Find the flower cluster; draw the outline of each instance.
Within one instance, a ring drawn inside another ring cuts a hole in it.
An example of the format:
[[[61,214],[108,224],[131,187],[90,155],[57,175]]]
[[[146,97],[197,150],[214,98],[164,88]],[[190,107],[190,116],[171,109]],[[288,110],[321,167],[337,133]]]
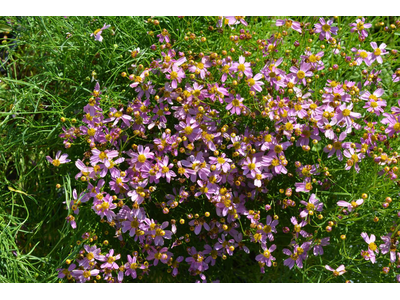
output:
[[[143,277],[153,269],[164,266],[173,277],[184,271],[205,281],[208,277],[208,270],[238,253],[256,251],[255,259],[263,274],[269,268],[282,264],[290,269],[303,268],[304,263],[312,257],[321,256],[331,245],[330,232],[341,220],[354,218],[360,208],[366,204],[368,196],[358,200],[353,197],[333,202],[323,192],[335,189],[334,169],[339,169],[341,174],[355,176],[366,164],[375,166],[377,175],[391,183],[398,181],[398,154],[394,148],[382,146],[396,139],[400,131],[400,107],[389,105],[389,95],[379,83],[379,75],[376,71],[367,85],[358,80],[331,75],[339,68],[360,66],[364,61],[367,67],[376,68],[383,63],[386,56],[385,44],[370,43],[373,52],[357,49],[338,56],[330,51],[307,46],[300,51],[278,52],[285,47],[285,36],[279,32],[293,28],[296,34],[307,34],[305,25],[288,19],[275,21],[279,31],[267,40],[256,40],[259,51],[254,55],[239,44],[247,39],[230,38],[237,51],[194,53],[181,48],[173,49],[171,33],[164,29],[157,36],[162,52],[146,68],[134,65],[131,75],[123,74],[132,93],[132,100],[123,105],[108,107],[98,81],[86,106],[80,127],[65,129],[61,136],[67,149],[81,139],[89,149],[74,163],[79,170],[75,178],[85,185],[79,197],[76,192],[68,208],[71,213],[67,219],[73,227],[83,226],[85,220],[78,217],[80,206],[91,210],[115,232],[115,239],[124,244],[120,255],[112,248],[104,255],[88,238],[75,263],[60,271],[60,278],[66,277],[81,282],[103,279],[110,282],[121,282],[127,278]],[[320,18],[311,30],[321,45],[333,45],[336,51],[341,48],[334,37],[339,34],[338,27],[333,26],[334,19]],[[368,245],[368,250],[362,250],[362,256],[374,263],[379,250],[374,235],[361,234]],[[381,238],[386,242],[380,246],[382,255],[390,252],[390,261],[396,260],[397,236]],[[219,17],[217,26],[222,32],[225,26],[250,26],[243,17]],[[349,26],[365,40],[368,36],[366,29],[371,27],[363,18]],[[59,152],[55,159],[47,158],[55,167],[69,161]],[[326,264],[326,269],[338,276],[347,272],[342,264],[335,270]],[[341,214],[323,226],[325,211]],[[399,82],[396,72],[392,83]],[[281,247],[283,240],[287,246]]]

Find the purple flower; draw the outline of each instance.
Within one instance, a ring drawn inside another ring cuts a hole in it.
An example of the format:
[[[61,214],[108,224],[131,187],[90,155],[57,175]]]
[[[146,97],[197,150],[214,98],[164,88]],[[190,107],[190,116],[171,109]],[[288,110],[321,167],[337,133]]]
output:
[[[104,24],[104,26],[100,29],[95,30],[94,33],[93,33],[90,35],[91,37],[94,36],[95,40],[101,42],[102,42],[103,38],[101,35],[103,31],[103,30],[107,29],[112,25],[108,25]]]
[[[366,251],[363,250],[362,253],[361,253],[365,260],[369,260],[373,263],[375,263],[376,260],[375,253],[378,254],[379,252],[378,246],[375,244],[376,236],[372,234],[369,238],[367,233],[363,232],[362,234],[361,232],[361,236],[368,245],[368,250]]]
[[[155,247],[151,247],[151,248],[148,252],[149,254],[146,259],[149,260],[154,260],[154,266],[156,266],[160,260],[163,264],[168,264],[166,263],[170,260],[168,259],[173,256],[173,254],[169,252],[167,247],[163,247],[163,248],[157,250]]]
[[[61,156],[61,151],[58,151],[56,154],[55,158],[53,160],[50,156],[46,156],[46,159],[56,167],[57,167],[61,164],[64,164],[71,161],[72,160],[68,159],[67,160],[68,154],[62,154]]]
[[[325,266],[325,267],[327,270],[332,271],[334,276],[337,276],[342,275],[346,272],[345,267],[344,265],[340,265],[336,270],[332,268],[328,265]]]
[[[308,252],[310,246],[310,242],[305,242],[300,246],[296,244],[294,245],[294,249],[293,253],[288,249],[283,249],[283,253],[290,256],[291,257],[287,258],[284,262],[284,265],[289,267],[291,270],[296,263],[299,268],[303,268],[303,262],[307,257],[307,250]]]
[[[71,264],[68,268],[69,269],[58,269],[56,270],[60,273],[58,273],[58,278],[62,279],[63,278],[67,276],[68,279],[69,279],[68,277],[71,276],[71,272],[76,268],[76,265],[75,264]]]
[[[208,269],[208,265],[205,261],[205,256],[201,251],[197,252],[197,250],[192,246],[193,247],[189,248],[188,252],[191,256],[186,258],[185,261],[190,264],[189,271],[198,271],[202,272]]]
[[[94,270],[73,270],[72,273],[73,277],[77,280],[82,283],[87,281],[91,279],[90,277],[98,275],[100,271],[96,269],[92,269]]]
[[[303,83],[303,85],[306,85],[306,77],[310,77],[314,74],[310,71],[311,65],[308,63],[304,63],[304,62],[300,64],[300,69],[294,66],[290,67],[291,77],[294,78],[296,84],[299,82]]]
[[[281,26],[285,26],[287,28],[291,28],[296,31],[300,33],[302,33],[301,26],[300,27],[300,22],[290,20],[286,19],[283,20],[279,19],[277,19],[275,25],[279,27]]]
[[[338,29],[338,27],[332,27],[331,25],[333,24],[333,20],[331,19],[326,22],[324,19],[325,18],[320,18],[319,21],[321,23],[317,23],[314,25],[316,29],[315,30],[316,33],[320,33],[319,38],[320,40],[324,40],[325,37],[328,41],[331,37],[331,34],[336,35],[337,35]]]
[[[256,261],[266,264],[269,267],[271,267],[272,263],[275,259],[276,258],[272,256],[271,253],[272,252],[276,249],[276,245],[275,244],[273,245],[268,249],[266,245],[262,244],[261,243],[262,250],[263,248],[263,253],[256,256]]]
[[[345,201],[341,200],[337,202],[337,205],[342,207],[346,207],[348,210],[350,212],[357,207],[363,203],[363,199],[358,199],[357,201],[353,201],[350,203],[349,203]]]
[[[316,211],[321,212],[323,209],[323,203],[321,202],[317,199],[315,194],[312,194],[310,198],[308,203],[304,201],[300,201],[302,204],[306,206],[306,209],[301,212],[300,215],[301,218],[305,218],[309,215],[313,215],[315,210]]]
[[[360,40],[366,40],[364,39],[368,36],[368,32],[364,29],[369,28],[371,28],[372,24],[368,23],[365,23],[365,18],[361,18],[363,19],[358,19],[357,18],[356,23],[352,23],[349,25],[353,28],[351,28],[351,32],[357,32],[359,35]]]
[[[108,253],[100,259],[100,260],[104,262],[100,267],[103,269],[107,269],[105,268],[112,269],[119,269],[119,267],[117,263],[115,261],[120,259],[121,255],[119,254],[115,256],[114,255],[114,249],[110,249],[109,253]]]
[[[79,260],[77,260],[79,264],[79,266],[83,266],[85,269],[89,269],[91,263],[95,262],[95,260],[104,261],[104,256],[100,254],[101,250],[99,247],[98,249],[96,245],[95,245],[91,247],[85,243],[84,248],[87,254],[86,255],[83,259]]]
[[[375,61],[375,60],[380,64],[384,63],[383,62],[383,60],[381,56],[384,55],[388,54],[388,53],[385,49],[387,45],[384,43],[383,43],[378,47],[376,42],[371,42],[370,44],[374,51],[370,54],[370,59],[371,63]]]
[[[380,245],[379,248],[381,249],[381,253],[384,254],[390,252],[390,260],[393,264],[396,260],[396,254],[397,246],[399,243],[399,241],[395,239],[393,244],[392,241],[392,237],[391,239],[392,233],[389,233],[385,236],[381,236],[381,238],[385,243]]]
[[[329,244],[330,237],[324,237],[326,238],[319,239],[315,239],[314,242],[313,254],[316,256],[321,255],[323,255],[324,252],[322,247],[329,245],[330,243]]]
[[[134,280],[137,276],[137,274],[136,269],[140,268],[140,264],[138,263],[137,262],[137,257],[135,256],[131,257],[129,254],[127,257],[128,261],[125,265],[125,275],[127,276],[131,276]]]

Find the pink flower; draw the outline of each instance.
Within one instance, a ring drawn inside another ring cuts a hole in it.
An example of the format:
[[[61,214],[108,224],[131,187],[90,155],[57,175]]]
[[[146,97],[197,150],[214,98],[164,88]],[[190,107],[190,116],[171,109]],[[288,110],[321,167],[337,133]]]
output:
[[[309,215],[313,215],[315,210],[316,211],[321,212],[323,209],[323,203],[321,202],[317,199],[315,194],[312,194],[310,198],[309,197],[309,202],[301,201],[300,202],[307,207],[300,213],[300,217],[303,218],[307,217]]]
[[[400,131],[400,122],[399,117],[398,115],[394,115],[387,113],[383,113],[384,118],[385,117],[381,122],[382,124],[386,124],[390,125],[386,128],[385,133],[387,133],[389,137],[392,137],[395,133],[399,133]]]
[[[53,160],[50,156],[46,156],[46,159],[56,167],[57,167],[61,164],[64,164],[71,161],[72,160],[68,159],[67,160],[68,154],[62,154],[61,156],[61,151],[58,151],[56,154],[55,158]]]
[[[182,83],[182,79],[186,77],[184,70],[181,68],[179,68],[179,64],[180,65],[186,61],[186,58],[184,57],[180,59],[177,62],[172,65],[172,69],[170,70],[168,75],[166,75],[167,79],[171,80],[171,87],[176,90],[178,83]]]
[[[176,177],[177,175],[170,169],[172,169],[174,165],[171,163],[169,163],[169,157],[167,156],[165,156],[163,160],[163,161],[158,163],[160,171],[156,176],[157,179],[165,177],[168,183],[170,182],[172,177]]]
[[[251,91],[260,92],[262,91],[262,85],[264,85],[264,82],[260,81],[258,81],[264,77],[261,73],[257,73],[253,78],[250,77],[246,79],[247,83],[250,88]]]
[[[247,108],[243,103],[244,98],[243,98],[238,94],[237,93],[236,97],[232,95],[227,99],[226,98],[226,103],[228,103],[228,105],[226,107],[227,110],[231,112],[229,113],[240,115],[243,109]]]
[[[319,21],[321,23],[317,23],[314,25],[316,29],[315,30],[316,33],[320,33],[319,38],[320,40],[324,40],[325,37],[328,41],[331,37],[331,34],[336,35],[337,35],[338,29],[338,27],[332,27],[331,25],[333,24],[333,20],[331,19],[326,22],[324,19],[325,18],[320,18]]]
[[[256,261],[266,264],[269,267],[271,267],[272,263],[275,259],[276,258],[272,256],[271,253],[272,252],[276,249],[276,245],[275,244],[273,245],[268,249],[266,245],[262,244],[261,243],[262,250],[263,248],[263,253],[256,256]]]
[[[384,43],[383,43],[378,47],[376,42],[372,42],[370,43],[371,47],[375,50],[370,54],[370,59],[371,63],[375,61],[375,60],[380,64],[384,63],[383,62],[383,60],[381,56],[384,55],[388,54],[388,53],[385,49],[387,45]]]
[[[246,77],[252,77],[252,73],[251,64],[245,62],[245,58],[244,56],[240,56],[239,58],[239,62],[234,62],[231,67],[230,70],[234,72],[239,72],[239,74],[244,73]]]
[[[294,78],[296,84],[299,82],[303,83],[303,85],[306,85],[306,77],[310,77],[314,74],[310,71],[311,65],[308,63],[301,63],[300,68],[299,70],[297,67],[293,66],[290,68],[290,72],[293,74],[290,74],[292,78]]]
[[[90,277],[98,275],[100,271],[96,269],[92,270],[74,270],[71,272],[74,278],[75,278],[80,282],[85,282],[91,279]]]
[[[247,157],[245,162],[244,162],[242,167],[243,173],[243,175],[247,175],[245,174],[250,173],[252,177],[250,178],[255,178],[256,174],[256,173],[260,173],[260,171],[261,163],[256,161],[256,158],[254,157],[250,159],[251,158]]]
[[[91,37],[94,36],[95,40],[101,42],[102,42],[103,38],[101,35],[103,31],[103,30],[107,29],[112,25],[108,25],[104,24],[104,26],[100,29],[95,30],[94,33],[93,33],[90,35]]]
[[[248,23],[243,19],[246,17],[242,16],[227,16],[225,17],[228,22],[229,25],[243,24],[244,26],[248,26]]]
[[[324,237],[326,238],[319,239],[315,239],[314,242],[313,253],[315,256],[322,255],[323,255],[324,251],[323,252],[323,247],[329,245],[330,243],[329,244],[330,237]]]
[[[208,68],[212,66],[211,62],[209,61],[208,57],[203,57],[199,63],[195,63],[195,64],[189,67],[189,71],[193,73],[197,74],[201,77],[200,78],[204,80],[208,72],[207,69]]]
[[[375,244],[376,236],[372,234],[369,238],[367,233],[364,232],[360,234],[364,240],[368,245],[368,250],[366,251],[363,250],[362,253],[361,253],[365,260],[369,260],[373,263],[375,263],[376,259],[375,253],[378,254],[379,252],[378,246]]]
[[[296,31],[300,33],[302,33],[301,26],[300,27],[300,22],[290,20],[286,19],[283,20],[279,19],[277,19],[275,25],[279,27],[281,26],[285,26],[287,28],[291,28]]]
[[[351,203],[341,200],[337,202],[337,205],[342,207],[346,207],[347,208],[349,212],[351,212],[356,208],[362,204],[363,204],[363,199],[359,199],[355,201],[352,201]]]
[[[310,242],[305,242],[300,246],[296,244],[294,245],[294,249],[293,253],[288,249],[283,249],[283,253],[290,256],[289,258],[284,261],[284,265],[289,267],[289,269],[292,269],[295,264],[296,263],[299,268],[303,268],[303,262],[307,257],[307,250],[308,252],[310,246]]]
[[[159,42],[162,43],[165,41],[167,43],[171,42],[170,41],[170,35],[166,29],[163,29],[160,34],[157,35],[158,39],[159,37]]]
[[[357,63],[357,65],[361,65],[363,61],[368,66],[370,66],[372,62],[370,59],[370,57],[371,53],[366,51],[366,50],[354,48],[350,49],[354,52],[355,52],[355,60]]]
[[[355,151],[353,148],[349,148],[345,150],[344,151],[344,157],[345,155],[348,159],[349,158],[346,164],[345,170],[349,170],[354,166],[355,169],[358,173],[360,169],[360,168],[358,164],[361,160],[361,159],[365,157],[365,154],[361,153],[355,153],[361,151],[358,149]]]
[[[342,275],[346,272],[345,267],[344,265],[340,265],[336,270],[332,268],[328,265],[326,265],[325,268],[330,271],[332,271],[334,276],[338,276]]]
[[[364,29],[367,28],[371,28],[372,24],[368,23],[365,23],[365,18],[361,18],[363,19],[358,19],[357,18],[356,23],[352,23],[349,25],[353,28],[351,28],[351,32],[353,32],[357,31],[361,40],[366,40],[364,39],[368,36],[368,32]]]

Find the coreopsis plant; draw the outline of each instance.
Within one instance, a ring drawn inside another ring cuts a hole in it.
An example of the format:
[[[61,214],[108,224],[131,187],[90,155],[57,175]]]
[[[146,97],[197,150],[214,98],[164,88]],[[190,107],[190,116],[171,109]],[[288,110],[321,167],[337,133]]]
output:
[[[96,82],[81,115],[81,125],[67,129],[60,136],[68,150],[75,147],[76,193],[67,220],[75,230],[84,230],[86,234],[80,250],[72,251],[67,262],[70,266],[60,270],[59,277],[68,281],[125,282],[144,280],[153,281],[157,276],[178,281],[235,281],[224,273],[233,270],[248,281],[267,276],[276,281],[367,281],[366,274],[380,274],[388,282],[399,280],[398,242],[400,234],[399,215],[399,154],[400,112],[398,90],[397,51],[387,44],[395,45],[385,30],[373,35],[368,18],[311,18],[310,23],[278,18],[271,32],[261,32],[259,17],[217,17],[208,36],[195,36],[201,32],[190,32],[177,44],[175,32],[161,27],[153,35],[155,44],[151,48],[151,61],[141,56],[142,50],[134,56],[121,77],[129,98],[116,104],[101,81]],[[58,153],[56,159],[48,161],[55,166],[69,162],[64,154]],[[244,265],[247,273],[259,275],[240,274]]]

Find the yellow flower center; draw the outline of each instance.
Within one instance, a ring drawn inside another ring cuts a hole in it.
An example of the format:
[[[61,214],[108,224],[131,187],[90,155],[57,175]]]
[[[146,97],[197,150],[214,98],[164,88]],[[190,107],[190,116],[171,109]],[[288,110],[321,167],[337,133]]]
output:
[[[272,160],[271,165],[274,167],[279,166],[279,160],[275,158],[275,159]]]
[[[204,194],[208,193],[208,188],[205,186],[204,186],[200,188],[200,191]]]
[[[218,163],[220,164],[224,164],[225,163],[225,159],[221,157],[220,156],[217,160]]]
[[[186,134],[187,135],[188,135],[192,134],[193,130],[193,128],[189,126],[188,126],[184,128],[184,130]]]
[[[104,202],[101,204],[101,208],[103,211],[108,209],[109,207],[109,203],[108,202]]]
[[[270,233],[272,231],[272,227],[269,225],[265,225],[263,229],[264,232],[266,233]]]
[[[86,255],[86,256],[88,260],[92,260],[94,258],[94,254],[91,252]]]
[[[400,131],[400,124],[398,121],[393,127],[394,130],[396,131]]]
[[[266,250],[263,252],[263,256],[266,258],[269,258],[271,256],[270,251]]]
[[[84,271],[83,274],[84,277],[86,278],[90,278],[90,271]]]
[[[173,80],[177,79],[178,77],[178,73],[176,71],[172,71],[170,74],[170,78]]]
[[[202,63],[198,63],[197,66],[198,69],[204,69],[204,64]]]
[[[196,97],[199,97],[201,93],[201,91],[199,90],[195,90],[191,93]]]
[[[283,147],[280,145],[276,145],[274,148],[275,153],[279,154],[280,153],[283,151]]]
[[[311,131],[309,130],[303,130],[302,134],[306,137],[309,138],[310,138],[311,134]]]
[[[232,102],[232,105],[236,107],[239,107],[240,105],[240,101],[238,99],[234,99]]]
[[[163,229],[157,228],[156,231],[156,236],[165,236],[165,231],[161,230]]]
[[[360,53],[359,51],[359,56],[364,59],[368,57],[368,53],[365,51],[361,51]]]
[[[102,160],[107,158],[107,154],[103,151],[99,154],[99,158],[102,159]]]
[[[376,56],[380,56],[382,51],[381,50],[380,48],[376,48],[374,51],[374,55]]]
[[[364,29],[364,22],[361,22],[357,23],[357,27],[356,25],[357,29],[358,30],[360,31]]]
[[[346,117],[350,115],[351,111],[348,109],[344,109],[342,113],[344,114],[342,115]]]
[[[377,102],[374,101],[370,103],[370,106],[374,108],[378,107],[378,106]]]
[[[248,165],[248,169],[250,170],[254,170],[256,167],[255,163],[251,163],[249,164]]]
[[[327,24],[326,24],[322,26],[322,30],[325,32],[329,32],[331,28],[331,26]]]
[[[297,76],[300,80],[301,79],[305,78],[305,74],[306,75],[304,71],[300,70],[297,72]]]
[[[339,141],[337,141],[333,143],[333,147],[337,150],[340,150],[342,147],[342,143]]]
[[[311,203],[308,203],[306,207],[308,211],[309,209],[310,211],[315,209],[315,205]]]
[[[60,164],[60,160],[56,159],[54,159],[52,163],[55,167],[58,167]]]
[[[138,264],[136,263],[132,263],[131,265],[130,263],[130,268],[133,269],[137,269],[138,268]]]
[[[369,243],[369,246],[368,246],[371,251],[375,251],[377,249],[377,245],[374,243]]]
[[[285,129],[288,131],[294,130],[293,129],[293,124],[289,122],[288,121],[285,125]]]
[[[93,128],[90,128],[90,130],[89,128],[87,132],[89,136],[94,136],[96,132],[97,131]]]
[[[138,161],[141,163],[144,163],[146,160],[146,156],[144,154],[140,154],[138,157]]]
[[[134,228],[138,228],[139,224],[140,223],[136,220],[133,220],[131,223],[131,227]]]
[[[353,154],[351,157],[351,158],[356,164],[359,160],[358,155],[357,154]]]
[[[249,86],[253,86],[255,84],[255,80],[252,78],[248,79],[247,81],[249,85]]]
[[[239,71],[244,72],[245,70],[245,65],[243,64],[239,64],[238,69]]]
[[[168,173],[169,172],[169,168],[165,166],[163,167],[162,168],[162,173]]]

